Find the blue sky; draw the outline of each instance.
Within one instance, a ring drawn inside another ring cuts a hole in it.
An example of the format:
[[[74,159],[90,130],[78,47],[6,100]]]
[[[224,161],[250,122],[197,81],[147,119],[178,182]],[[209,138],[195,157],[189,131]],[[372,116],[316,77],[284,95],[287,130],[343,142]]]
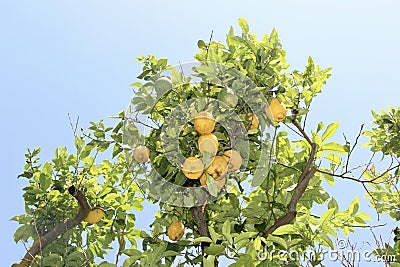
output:
[[[90,0],[86,1],[12,0],[0,0],[0,86],[1,90],[0,107],[2,122],[0,128],[3,151],[0,156],[3,190],[0,196],[0,236],[0,266],[8,266],[23,256],[25,249],[21,243],[14,244],[13,233],[18,225],[8,219],[23,212],[22,189],[26,182],[15,178],[23,169],[25,149],[42,146],[42,160],[49,159],[57,146],[70,146],[73,140],[67,114],[74,118],[80,116],[81,127],[86,127],[89,121],[96,121],[125,109],[132,94],[129,84],[135,81],[141,67],[135,59],[141,55],[153,54],[161,58],[168,58],[171,64],[191,61],[199,39],[208,40],[212,29],[216,40],[224,40],[230,25],[236,26],[237,19],[243,17],[248,20],[251,30],[260,36],[276,27],[292,68],[303,69],[309,55],[323,67],[333,67],[332,75],[322,95],[313,103],[309,130],[319,121],[340,121],[338,136],[343,132],[350,137],[356,136],[360,123],[371,122],[370,110],[399,105],[400,63],[400,18],[398,14],[400,3],[394,0],[370,1],[286,1],[164,1]],[[338,182],[337,186],[328,190],[342,203],[342,209],[356,195],[364,195],[360,185]],[[361,241],[372,240],[368,231],[360,231],[356,237]],[[138,225],[147,225],[152,219],[152,214],[148,213],[145,221],[139,221]],[[366,150],[357,154],[356,162],[363,162]],[[364,202],[363,209],[368,208]]]

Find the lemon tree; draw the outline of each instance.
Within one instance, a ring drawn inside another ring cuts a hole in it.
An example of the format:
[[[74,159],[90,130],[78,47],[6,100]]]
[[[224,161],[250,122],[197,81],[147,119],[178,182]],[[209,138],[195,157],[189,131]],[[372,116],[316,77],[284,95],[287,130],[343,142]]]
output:
[[[332,139],[339,126],[339,122],[319,123],[316,129],[309,129],[307,122],[311,104],[321,92],[330,74],[330,68],[322,68],[309,58],[304,70],[290,70],[276,30],[259,38],[251,32],[245,19],[239,19],[240,35],[231,27],[224,42],[199,40],[197,44],[199,50],[193,63],[175,66],[168,64],[168,59],[158,59],[154,56],[138,57],[144,68],[133,85],[134,94],[126,110],[114,117],[116,123],[110,128],[102,121],[92,124],[89,129],[80,133],[74,128],[75,152],[62,147],[57,148],[53,159],[44,162],[39,159],[40,149],[28,150],[24,170],[19,177],[28,179],[29,185],[22,190],[27,212],[12,219],[22,225],[15,232],[15,241],[28,242],[28,251],[15,266],[233,266],[298,266],[305,263],[311,266],[322,266],[321,247],[334,249],[339,232],[347,235],[358,227],[368,227],[369,214],[359,211],[359,200],[356,196],[348,207],[342,208],[326,189],[339,179],[361,184],[377,213],[390,213],[394,220],[399,220],[399,145],[400,111],[392,108],[379,114],[374,113],[374,125],[351,140],[345,139],[340,143]],[[371,139],[367,144],[373,155],[380,153],[390,161],[388,166],[375,167],[373,157],[361,167],[352,167],[350,160],[362,133]],[[160,208],[152,219],[147,218],[151,230],[135,228],[135,221],[143,209],[144,199]],[[376,254],[399,253],[399,232],[397,228],[395,243],[376,250]],[[292,256],[311,249],[315,255],[312,259]],[[291,252],[262,257],[262,253],[272,250]],[[316,215],[311,208],[318,204],[326,209]]]

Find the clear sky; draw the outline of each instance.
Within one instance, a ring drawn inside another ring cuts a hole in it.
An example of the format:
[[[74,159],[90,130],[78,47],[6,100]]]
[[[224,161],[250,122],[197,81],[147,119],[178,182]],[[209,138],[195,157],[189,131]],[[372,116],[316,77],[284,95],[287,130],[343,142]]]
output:
[[[294,68],[302,70],[310,56],[323,67],[333,67],[332,76],[324,90],[313,105],[310,119],[311,127],[319,121],[340,121],[339,138],[343,132],[350,137],[355,137],[361,123],[372,121],[369,111],[399,105],[400,63],[400,15],[400,2],[393,0],[367,1],[320,1],[314,0],[294,1],[225,1],[183,1],[71,0],[52,1],[48,0],[0,0],[0,109],[2,117],[0,129],[3,151],[0,155],[2,190],[0,197],[0,266],[8,266],[22,257],[25,251],[22,243],[14,244],[13,233],[18,225],[8,219],[23,212],[22,188],[27,182],[15,178],[23,170],[25,149],[42,146],[42,160],[50,159],[57,146],[71,146],[73,138],[68,119],[68,112],[74,119],[79,115],[81,127],[86,127],[89,121],[96,121],[125,109],[132,94],[129,84],[135,81],[141,67],[135,59],[141,55],[153,54],[160,58],[168,58],[171,64],[192,61],[198,39],[208,40],[213,29],[214,39],[223,41],[230,25],[234,25],[238,32],[237,19],[243,17],[247,19],[251,30],[260,36],[276,27],[287,54],[288,63]],[[356,194],[362,197],[364,193],[359,185],[339,182],[336,187],[328,189],[340,202],[343,209]],[[370,231],[360,231],[354,238],[361,242],[371,240]],[[147,213],[137,225],[147,225],[153,218],[151,213]],[[367,151],[357,153],[357,161],[362,162]],[[362,210],[367,210],[367,202],[363,202]]]

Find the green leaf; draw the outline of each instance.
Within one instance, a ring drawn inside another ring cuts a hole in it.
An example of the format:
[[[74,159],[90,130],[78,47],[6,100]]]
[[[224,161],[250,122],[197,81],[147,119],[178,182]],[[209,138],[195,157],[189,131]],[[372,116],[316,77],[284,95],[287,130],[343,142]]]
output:
[[[135,82],[131,84],[130,85],[130,86],[135,87],[141,87],[142,85],[142,83],[140,82]]]
[[[213,242],[216,243],[217,239],[218,241],[219,236],[215,231],[213,228],[214,227],[208,226],[208,231],[209,229],[210,236]]]
[[[199,243],[204,242],[212,243],[213,241],[211,238],[202,236],[203,237],[199,237],[192,240],[194,241],[191,242],[195,243]]]
[[[205,248],[204,252],[209,255],[220,255],[224,253],[225,247],[224,245],[211,244],[210,246]]]
[[[330,124],[329,124],[326,129],[324,133],[322,135],[322,142],[324,142],[332,136],[336,131],[339,125],[339,122],[335,122]]]
[[[34,157],[38,155],[40,153],[41,149],[39,146],[38,148],[34,149],[31,155],[33,156],[31,157]]]
[[[319,122],[317,126],[317,132],[318,132],[323,129],[324,125],[324,123],[323,122]]]
[[[322,233],[321,238],[324,242],[322,243],[326,243],[323,245],[326,245],[330,247],[332,249],[334,249],[334,245],[332,241],[327,235],[323,234]]]
[[[328,203],[328,209],[334,209],[336,213],[337,210],[338,211],[339,206],[338,205],[337,201],[332,197],[330,201]]]
[[[164,241],[156,247],[153,251],[154,252],[150,254],[149,259],[149,266],[158,266],[158,263],[162,257],[162,256],[166,249],[168,243]]]
[[[50,187],[51,183],[51,176],[49,176],[44,173],[40,173],[39,180],[40,185],[40,189],[43,191],[45,191]]]
[[[258,234],[258,232],[245,232],[238,235],[238,236],[234,238],[234,243],[236,243],[236,244],[243,240],[249,239],[252,238]]]
[[[243,32],[244,33],[248,33],[249,31],[249,26],[246,20],[247,19],[241,18],[239,18],[238,23],[241,28]]]
[[[209,255],[207,256],[203,256],[203,263],[204,267],[212,267],[216,266],[214,264],[215,256],[213,255]]]
[[[343,147],[343,146],[336,142],[331,142],[324,144],[322,147],[322,151],[325,152],[334,152],[344,154],[346,153]]]
[[[229,244],[232,244],[233,242],[233,240],[231,234],[230,235],[231,229],[231,225],[229,220],[226,220],[223,225],[222,228],[222,235],[225,237]]]
[[[218,189],[214,179],[207,173],[206,175],[207,179],[207,188],[209,192],[212,196],[217,196],[218,194]]]
[[[141,256],[141,252],[136,249],[123,249],[125,250],[120,251],[124,254],[128,256]]]
[[[358,217],[364,220],[372,220],[370,216],[367,214],[363,212],[361,212],[357,214],[357,218]]]
[[[55,253],[52,253],[52,254],[44,258],[43,261],[42,266],[46,267],[49,266],[57,266],[57,264],[62,262],[62,257],[59,255]]]
[[[150,70],[146,70],[144,71],[138,76],[137,77],[138,79],[142,79],[146,76],[152,71]]]
[[[297,234],[298,232],[294,227],[293,225],[284,225],[276,229],[273,233],[274,235],[278,235],[293,234]]]
[[[123,150],[120,145],[117,144],[115,145],[114,146],[112,155],[112,159],[113,158],[121,152],[123,151]],[[90,154],[90,151],[89,152]],[[82,155],[81,156],[82,158]]]
[[[167,67],[168,59],[159,59],[157,63],[157,66],[161,68],[161,69],[165,69],[166,65]]]
[[[206,49],[207,47],[206,43],[202,40],[199,40],[197,43],[198,48],[202,49]]]
[[[162,257],[163,256],[164,257],[168,257],[179,256],[180,254],[181,253],[177,251],[167,250],[163,253]]]
[[[329,154],[323,157],[325,158],[332,162],[332,164],[337,165],[341,166],[339,165],[341,165],[341,160],[340,156],[339,156],[335,154]]]
[[[336,208],[332,208],[330,209],[329,209],[322,214],[320,218],[320,224],[323,225],[329,222],[330,218],[331,219],[335,212]]]
[[[349,207],[349,211],[350,215],[355,215],[357,212],[359,208],[359,200],[357,195],[351,203],[350,203]]]
[[[53,169],[50,163],[49,162],[45,162],[44,166],[43,164],[42,173],[43,173],[47,175],[51,176],[52,174]]]
[[[22,240],[25,242],[27,242],[29,237],[34,233],[34,227],[31,225],[23,225],[16,230],[14,234],[14,240],[16,243],[20,240]]]
[[[74,251],[74,252],[68,255],[67,260],[68,261],[79,261],[84,259],[84,257],[83,253],[78,251]]]
[[[280,245],[285,249],[289,248],[288,247],[287,242],[283,238],[276,236],[272,235],[268,235],[267,240],[268,241],[272,241],[272,242]]]

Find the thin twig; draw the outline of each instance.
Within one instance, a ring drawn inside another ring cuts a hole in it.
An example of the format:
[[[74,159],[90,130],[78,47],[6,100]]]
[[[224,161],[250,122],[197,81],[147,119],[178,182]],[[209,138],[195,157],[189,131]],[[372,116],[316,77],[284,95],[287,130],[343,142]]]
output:
[[[213,36],[213,31],[212,29],[210,36],[208,46],[206,46],[206,56],[205,60],[207,63],[208,57],[208,55],[212,40]]]
[[[77,118],[75,122],[75,126],[73,125],[72,120],[70,116],[70,113],[68,113],[69,122],[74,135],[74,136],[78,135],[76,134],[79,121],[79,116],[77,116]]]
[[[354,143],[347,156],[347,158],[345,167],[345,171],[347,174],[348,170],[348,167],[350,159],[350,157],[351,155],[358,143],[358,141],[362,134],[362,130],[363,130],[364,125],[363,123],[360,127],[360,130],[356,138]]]

